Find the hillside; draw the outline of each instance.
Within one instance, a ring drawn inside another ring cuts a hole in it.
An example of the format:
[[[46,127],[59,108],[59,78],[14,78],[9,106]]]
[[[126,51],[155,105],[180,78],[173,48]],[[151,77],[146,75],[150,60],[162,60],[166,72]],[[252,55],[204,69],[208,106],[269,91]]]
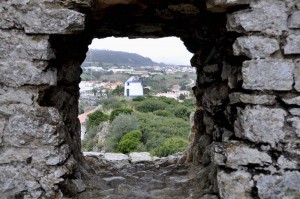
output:
[[[93,62],[97,62],[101,65],[120,65],[140,66],[159,65],[158,63],[154,62],[149,58],[148,57],[144,57],[138,54],[125,52],[117,51],[102,50],[90,49],[87,54],[86,61],[85,59],[84,63]]]

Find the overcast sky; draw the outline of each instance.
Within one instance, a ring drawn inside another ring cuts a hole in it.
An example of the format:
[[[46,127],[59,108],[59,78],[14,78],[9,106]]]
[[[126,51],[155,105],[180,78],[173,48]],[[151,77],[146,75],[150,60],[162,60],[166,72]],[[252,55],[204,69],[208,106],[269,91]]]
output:
[[[149,58],[156,62],[163,62],[169,64],[186,65],[190,65],[190,60],[192,55],[186,48],[183,43],[179,38],[173,37],[169,37],[157,39],[138,39],[118,38],[111,37],[103,39],[94,39],[92,43],[88,48],[95,49],[101,49],[127,52],[136,53]]]

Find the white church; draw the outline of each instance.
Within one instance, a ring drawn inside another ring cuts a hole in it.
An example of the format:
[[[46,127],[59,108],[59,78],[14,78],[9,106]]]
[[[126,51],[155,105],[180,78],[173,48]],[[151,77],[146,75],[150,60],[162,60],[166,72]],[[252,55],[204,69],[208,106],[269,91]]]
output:
[[[142,82],[139,81],[139,77],[135,76],[131,76],[125,83],[124,88],[124,96],[127,97],[134,97],[143,96],[143,89]]]

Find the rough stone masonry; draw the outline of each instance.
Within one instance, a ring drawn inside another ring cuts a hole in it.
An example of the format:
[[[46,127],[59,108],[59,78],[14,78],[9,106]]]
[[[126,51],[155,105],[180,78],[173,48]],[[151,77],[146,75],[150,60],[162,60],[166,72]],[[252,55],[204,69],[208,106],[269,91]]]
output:
[[[280,198],[300,199],[300,4],[299,0],[179,0],[175,1],[143,0],[6,0],[0,2],[0,198],[83,198],[101,191],[101,187],[87,187],[95,175],[95,165],[86,159],[80,151],[80,127],[77,119],[80,75],[81,71],[80,67],[92,39],[110,36],[120,36],[154,38],[169,36],[179,36],[186,46],[194,55],[191,61],[192,66],[197,68],[197,79],[194,91],[197,101],[196,107],[192,119],[190,146],[177,164],[189,165],[190,170],[196,170],[193,183],[197,190],[197,194],[189,198],[216,199]],[[101,160],[97,168],[101,170]]]

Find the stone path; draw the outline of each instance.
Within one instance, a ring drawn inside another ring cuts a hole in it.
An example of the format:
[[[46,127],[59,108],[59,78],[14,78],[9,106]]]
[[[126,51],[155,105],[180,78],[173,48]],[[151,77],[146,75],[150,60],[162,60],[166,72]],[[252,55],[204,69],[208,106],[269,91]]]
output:
[[[92,165],[96,175],[92,176],[93,180],[89,180],[90,184],[85,187],[85,191],[81,193],[79,198],[84,198],[123,199],[180,199],[197,198],[197,187],[195,169],[190,169],[189,165],[183,164],[185,160],[184,156],[180,154],[169,156],[165,158],[159,158],[151,157],[149,153],[132,153],[128,156],[123,154],[88,152],[84,154],[89,165]]]

